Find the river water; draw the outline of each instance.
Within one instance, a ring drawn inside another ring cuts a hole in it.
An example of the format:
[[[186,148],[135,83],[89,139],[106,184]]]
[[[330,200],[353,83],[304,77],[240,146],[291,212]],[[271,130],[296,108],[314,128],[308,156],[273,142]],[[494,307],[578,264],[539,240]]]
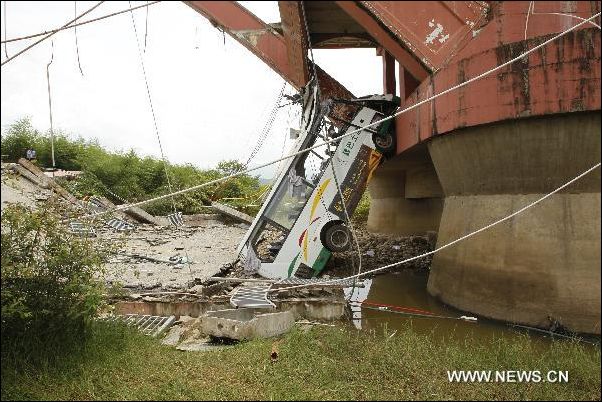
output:
[[[532,339],[543,345],[549,344],[552,336],[540,332],[514,327],[505,323],[478,317],[473,314],[461,311],[442,303],[427,293],[428,272],[422,271],[403,270],[398,272],[388,273],[364,280],[365,288],[355,288],[352,295],[350,305],[353,315],[353,325],[362,329],[377,329],[386,324],[390,332],[411,325],[415,332],[423,334],[433,334],[435,339],[443,340],[451,338],[459,341],[469,338],[487,343],[494,339],[515,337],[528,331]],[[587,342],[599,343],[600,337],[584,337]],[[478,318],[475,322],[458,319],[463,316]],[[351,289],[346,289],[346,296],[350,293]],[[438,317],[427,316],[431,314]],[[356,302],[362,302],[361,306]],[[558,339],[566,338],[554,337]]]

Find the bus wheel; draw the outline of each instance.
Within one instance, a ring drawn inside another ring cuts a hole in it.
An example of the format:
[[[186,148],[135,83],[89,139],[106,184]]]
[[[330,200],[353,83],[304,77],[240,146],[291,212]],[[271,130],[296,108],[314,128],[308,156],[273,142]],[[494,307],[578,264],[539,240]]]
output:
[[[376,147],[376,150],[387,156],[393,155],[396,150],[395,137],[394,139],[393,133],[389,132],[383,135],[381,134],[374,135],[373,140]]]
[[[350,232],[348,228],[342,224],[335,224],[328,227],[325,232],[323,238],[325,247],[332,252],[340,252],[349,250],[351,247],[351,236]]]

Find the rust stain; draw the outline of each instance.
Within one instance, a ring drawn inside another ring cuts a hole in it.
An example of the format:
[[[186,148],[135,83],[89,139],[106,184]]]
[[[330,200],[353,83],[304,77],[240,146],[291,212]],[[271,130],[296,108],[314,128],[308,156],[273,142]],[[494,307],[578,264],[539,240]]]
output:
[[[458,99],[459,103],[458,114],[458,120],[457,127],[461,128],[466,126],[467,108],[465,97],[466,93],[466,87],[461,87],[458,91]],[[462,59],[458,64],[458,68],[457,83],[459,84],[467,80],[466,74],[466,70],[469,63],[469,59]]]
[[[529,55],[510,65],[511,89],[514,101],[515,116],[520,117],[531,115],[530,104],[531,106],[531,98],[529,82]],[[506,62],[520,55],[528,50],[529,40],[525,41],[521,41],[503,45],[496,48],[496,53],[498,65]]]
[[[430,103],[431,111],[431,121],[432,119],[431,136],[432,136],[436,135],[438,131],[437,128],[437,121],[436,104],[436,100],[432,100]],[[436,93],[435,90],[435,80],[433,76],[430,76],[430,96],[434,95]]]

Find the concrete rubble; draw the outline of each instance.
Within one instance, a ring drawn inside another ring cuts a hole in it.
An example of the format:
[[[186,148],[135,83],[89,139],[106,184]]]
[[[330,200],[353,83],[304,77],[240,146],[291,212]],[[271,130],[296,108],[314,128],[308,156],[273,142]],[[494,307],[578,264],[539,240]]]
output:
[[[181,316],[170,329],[162,340],[162,344],[175,347],[182,351],[206,351],[220,349],[238,341],[279,336],[289,331],[295,323],[295,316],[291,310],[281,311],[250,309],[228,309],[208,312],[201,317],[195,318],[188,316]]]
[[[222,266],[236,259],[235,252],[239,240],[246,231],[235,225],[230,225],[208,218],[202,226],[177,228],[173,226],[159,227],[148,225],[138,225],[136,230],[126,235],[119,234],[109,229],[98,236],[107,239],[124,240],[124,246],[109,260],[107,281],[116,284],[120,283],[125,288],[137,291],[148,290],[188,291],[207,279],[220,273]],[[192,292],[200,290],[197,286]]]

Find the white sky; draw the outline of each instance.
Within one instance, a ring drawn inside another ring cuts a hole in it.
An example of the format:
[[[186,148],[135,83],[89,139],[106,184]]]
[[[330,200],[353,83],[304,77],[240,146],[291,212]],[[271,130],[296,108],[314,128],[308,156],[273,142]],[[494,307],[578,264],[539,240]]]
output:
[[[165,156],[174,163],[191,163],[203,168],[211,167],[226,159],[246,160],[273,105],[284,80],[250,52],[227,35],[224,44],[222,34],[203,17],[181,2],[162,2],[149,7],[147,46],[144,59]],[[80,74],[77,63],[74,30],[66,30],[54,35],[54,60],[50,68],[54,127],[76,136],[98,139],[102,145],[112,150],[135,150],[143,155],[160,156],[129,12],[102,21],[78,27],[79,53],[84,76]],[[49,39],[1,67],[1,120],[2,132],[17,119],[30,115],[34,126],[43,132],[50,127],[46,75],[46,67],[51,55],[51,39]],[[348,50],[322,50],[313,52],[318,64],[358,96],[382,92],[381,62],[374,49],[352,49]],[[74,16],[74,1],[26,2],[9,1],[6,5],[8,39],[62,26]],[[250,165],[255,165],[280,157],[288,127],[299,128],[288,108],[281,108],[266,143]],[[277,2],[246,1],[241,3],[267,22],[279,22]],[[82,19],[86,20],[128,8],[128,2],[106,2]],[[139,38],[143,47],[146,12],[144,8],[134,11]],[[8,43],[8,55],[12,55],[33,41]],[[77,1],[77,9],[80,14],[97,2]],[[260,173],[265,177],[271,177],[275,168],[267,168]],[[2,2],[2,21],[4,21],[4,2]],[[286,93],[293,93],[288,84]],[[132,6],[146,3],[135,1]],[[7,59],[2,48],[2,60]]]

